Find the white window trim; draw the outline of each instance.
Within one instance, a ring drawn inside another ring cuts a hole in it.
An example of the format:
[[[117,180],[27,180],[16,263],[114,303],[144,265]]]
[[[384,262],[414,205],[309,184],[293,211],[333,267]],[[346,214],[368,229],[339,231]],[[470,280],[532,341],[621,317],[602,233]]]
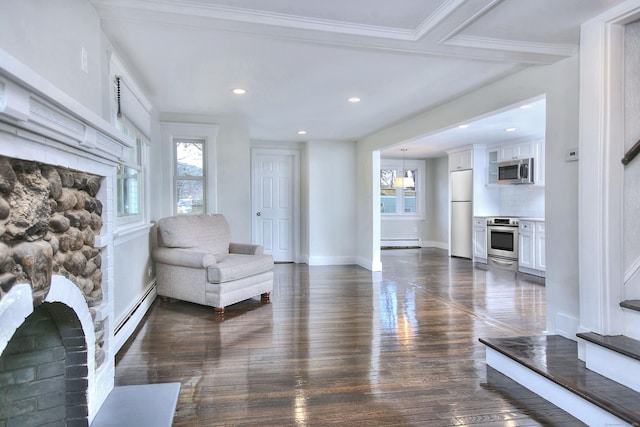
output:
[[[165,212],[169,212],[173,215],[177,215],[177,211],[175,181],[175,174],[176,168],[174,150],[174,141],[181,139],[195,139],[204,140],[205,144],[205,168],[206,178],[205,187],[207,191],[205,213],[217,213],[217,162],[216,141],[218,126],[212,124],[173,122],[161,121],[163,153],[173,153],[164,165],[164,169],[170,172],[163,183],[166,188],[170,188],[169,197],[165,202]]]
[[[207,212],[208,200],[207,187],[208,168],[207,159],[208,149],[206,140],[201,138],[180,138],[174,137],[172,141],[173,171],[173,188],[175,193],[177,194],[178,180],[201,181],[202,183],[204,209],[205,213]],[[181,142],[193,142],[202,143],[202,176],[188,176],[178,175],[178,166],[177,159],[178,155],[177,150],[177,143]],[[177,209],[177,204],[174,204],[174,214],[178,214]]]
[[[404,161],[404,167],[407,169],[417,169],[418,179],[416,183],[416,190],[417,196],[416,203],[417,213],[381,213],[381,220],[425,220],[425,194],[426,180],[425,176],[426,172],[425,160],[408,159]],[[403,160],[399,159],[381,159],[380,170],[393,169],[401,171],[403,168]]]
[[[134,166],[140,170],[140,213],[136,215],[130,215],[119,217],[116,211],[116,230],[121,233],[125,233],[129,230],[134,230],[144,225],[148,222],[149,200],[148,198],[150,186],[149,179],[149,135],[146,135],[132,124],[127,121],[127,127],[136,133],[141,140],[140,149],[140,164],[136,165],[123,161],[120,163],[126,166]],[[108,81],[110,117],[113,123],[116,127],[116,117],[113,116],[113,112],[116,111],[115,101],[115,97],[112,91],[114,81],[117,76],[121,76],[126,80],[127,84],[143,107],[149,112],[151,109],[151,104],[144,95],[135,80],[127,70],[121,60],[113,52],[109,56],[109,83]],[[117,190],[117,173],[114,177],[113,188]],[[134,138],[134,144],[137,144]]]

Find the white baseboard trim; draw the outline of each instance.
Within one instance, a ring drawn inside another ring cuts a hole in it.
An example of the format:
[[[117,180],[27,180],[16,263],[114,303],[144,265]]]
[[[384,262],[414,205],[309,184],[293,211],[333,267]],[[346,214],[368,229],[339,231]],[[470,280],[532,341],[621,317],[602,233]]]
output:
[[[156,285],[154,284],[151,290],[146,295],[134,311],[129,316],[115,334],[112,341],[113,352],[114,356],[122,347],[135,331],[146,313],[151,306],[157,295]]]
[[[570,340],[577,341],[576,335],[579,331],[579,319],[561,313],[557,313],[555,317],[555,330],[553,333],[560,335]]]
[[[358,265],[364,268],[373,272],[378,272],[382,271],[382,264],[383,263],[379,262],[374,263],[372,260],[363,258],[362,257],[358,257],[357,261],[357,265]]]
[[[624,426],[630,425],[619,418],[597,406],[583,399],[561,386],[529,369],[523,365],[487,346],[486,351],[486,358],[487,364],[568,413],[590,426],[603,426],[607,425]]]

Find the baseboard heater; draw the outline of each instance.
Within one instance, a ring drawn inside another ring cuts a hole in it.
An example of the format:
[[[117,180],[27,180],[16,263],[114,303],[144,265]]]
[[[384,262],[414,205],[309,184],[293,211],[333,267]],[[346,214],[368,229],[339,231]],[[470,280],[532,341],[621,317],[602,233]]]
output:
[[[156,280],[150,283],[145,291],[139,299],[128,312],[119,323],[115,326],[114,331],[114,335],[118,333],[131,318],[149,295],[155,289],[156,285]]]
[[[418,248],[422,247],[422,239],[381,239],[381,248]]]

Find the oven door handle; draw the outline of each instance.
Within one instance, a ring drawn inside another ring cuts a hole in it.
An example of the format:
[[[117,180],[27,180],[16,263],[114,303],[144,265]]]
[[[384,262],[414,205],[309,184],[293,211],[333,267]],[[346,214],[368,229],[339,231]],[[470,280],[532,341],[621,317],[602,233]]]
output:
[[[503,225],[488,225],[487,227],[490,231],[507,232],[513,233],[515,234],[518,230],[518,226],[514,225],[513,226]]]

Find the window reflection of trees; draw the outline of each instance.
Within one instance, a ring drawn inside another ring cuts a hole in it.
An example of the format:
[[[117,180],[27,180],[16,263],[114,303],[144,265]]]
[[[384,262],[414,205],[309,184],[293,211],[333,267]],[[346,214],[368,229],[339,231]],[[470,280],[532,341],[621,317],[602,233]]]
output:
[[[197,214],[205,213],[204,202],[205,196],[204,146],[204,142],[199,140],[195,141],[182,140],[176,142],[176,199],[178,213]]]

